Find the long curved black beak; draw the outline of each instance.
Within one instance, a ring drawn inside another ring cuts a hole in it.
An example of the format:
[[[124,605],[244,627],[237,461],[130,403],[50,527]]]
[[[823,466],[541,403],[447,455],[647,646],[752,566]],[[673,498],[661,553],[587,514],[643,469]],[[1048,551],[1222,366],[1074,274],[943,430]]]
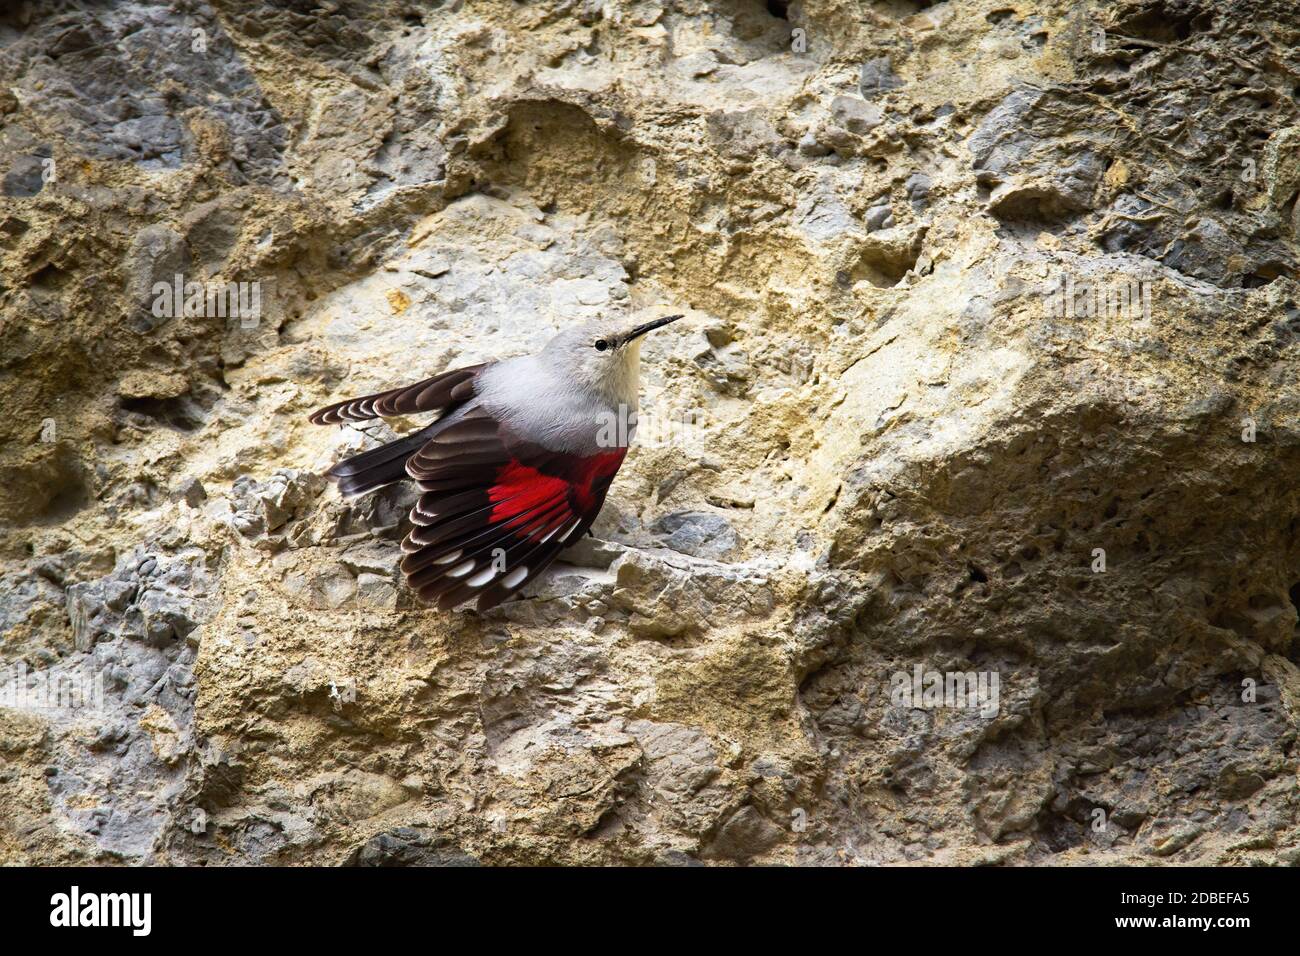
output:
[[[677,314],[659,318],[635,327],[627,336],[625,341],[630,342],[649,332],[662,327],[684,317],[682,314]]]

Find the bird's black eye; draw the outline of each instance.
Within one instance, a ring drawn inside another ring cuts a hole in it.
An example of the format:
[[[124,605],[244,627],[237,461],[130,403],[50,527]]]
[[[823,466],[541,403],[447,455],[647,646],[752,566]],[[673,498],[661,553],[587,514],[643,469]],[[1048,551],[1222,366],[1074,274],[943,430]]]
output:
[[[607,340],[603,339],[597,339],[594,344],[595,349],[603,352],[609,348],[609,344]]]

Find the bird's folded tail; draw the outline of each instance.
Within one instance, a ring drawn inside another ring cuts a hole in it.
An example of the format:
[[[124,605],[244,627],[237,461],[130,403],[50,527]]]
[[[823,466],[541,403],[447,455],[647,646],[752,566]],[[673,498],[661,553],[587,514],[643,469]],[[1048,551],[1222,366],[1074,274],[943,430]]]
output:
[[[365,493],[396,481],[407,479],[406,462],[428,440],[432,425],[381,446],[342,460],[327,472],[327,477],[337,482],[340,493],[347,496]]]

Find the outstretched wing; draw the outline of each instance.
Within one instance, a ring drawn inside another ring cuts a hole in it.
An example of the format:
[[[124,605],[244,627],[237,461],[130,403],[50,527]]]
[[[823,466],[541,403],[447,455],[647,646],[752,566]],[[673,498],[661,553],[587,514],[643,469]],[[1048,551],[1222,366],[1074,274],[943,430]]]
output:
[[[377,418],[433,411],[464,401],[472,395],[473,380],[486,365],[481,364],[447,371],[414,384],[367,396],[347,400],[319,409],[309,417],[314,424],[337,424],[347,421],[364,421]]]
[[[406,462],[407,473],[423,491],[410,516],[413,527],[401,546],[406,554],[401,566],[409,584],[421,598],[446,609],[476,597],[479,611],[496,606],[535,579],[565,547],[584,535],[601,509],[609,487],[626,454],[626,447],[586,456],[556,453],[517,438],[479,406],[438,432]]]

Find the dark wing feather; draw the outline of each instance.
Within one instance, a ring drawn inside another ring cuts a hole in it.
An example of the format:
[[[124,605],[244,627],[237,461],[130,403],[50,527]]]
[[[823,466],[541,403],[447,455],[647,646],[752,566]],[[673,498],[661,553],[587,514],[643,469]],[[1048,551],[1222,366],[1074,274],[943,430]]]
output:
[[[472,396],[472,381],[485,366],[481,364],[447,371],[414,384],[367,396],[347,400],[319,409],[309,417],[314,424],[336,424],[433,411],[462,402]]]
[[[409,516],[413,526],[402,545],[405,555],[401,566],[409,585],[423,599],[447,609],[476,597],[480,611],[501,603],[534,579],[593,522],[603,504],[606,492],[627,451],[622,447],[588,457],[556,453],[516,438],[484,409],[477,407],[433,436],[407,463],[407,473],[418,481],[423,493]]]

